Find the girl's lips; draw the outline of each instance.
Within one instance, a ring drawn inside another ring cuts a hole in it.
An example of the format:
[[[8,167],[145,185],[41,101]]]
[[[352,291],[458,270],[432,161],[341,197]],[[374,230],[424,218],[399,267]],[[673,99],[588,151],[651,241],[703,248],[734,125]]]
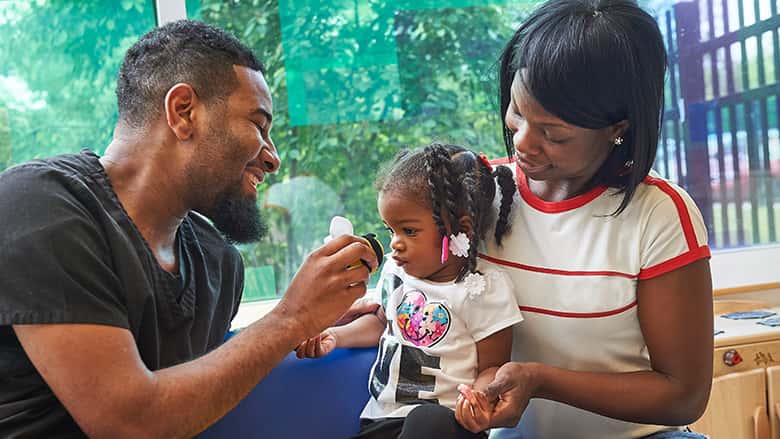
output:
[[[406,264],[407,262],[399,258],[393,257],[395,258],[393,258],[398,266],[402,266]]]

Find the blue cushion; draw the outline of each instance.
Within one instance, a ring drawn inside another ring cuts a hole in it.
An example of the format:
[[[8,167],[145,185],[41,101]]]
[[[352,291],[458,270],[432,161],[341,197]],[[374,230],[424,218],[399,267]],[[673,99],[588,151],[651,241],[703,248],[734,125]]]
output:
[[[368,375],[377,353],[376,347],[359,349],[337,349],[327,356],[320,359],[297,359],[292,352],[258,384],[247,397],[215,424],[201,434],[198,438],[297,438],[345,439],[359,431],[359,415],[368,399]]]

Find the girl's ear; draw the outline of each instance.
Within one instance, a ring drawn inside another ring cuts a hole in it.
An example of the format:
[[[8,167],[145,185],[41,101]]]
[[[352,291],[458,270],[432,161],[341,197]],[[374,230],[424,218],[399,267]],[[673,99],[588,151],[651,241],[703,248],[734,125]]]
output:
[[[459,225],[461,232],[465,233],[469,238],[473,238],[473,225],[471,217],[467,215],[462,215],[459,220]]]

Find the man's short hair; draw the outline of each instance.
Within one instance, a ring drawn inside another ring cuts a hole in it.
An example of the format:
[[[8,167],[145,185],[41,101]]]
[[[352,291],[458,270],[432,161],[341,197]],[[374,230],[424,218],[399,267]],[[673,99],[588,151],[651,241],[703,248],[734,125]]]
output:
[[[225,31],[198,21],[181,20],[166,24],[147,33],[127,51],[118,75],[116,93],[118,101],[119,120],[137,127],[143,126],[162,114],[164,97],[170,88],[177,83],[186,83],[192,86],[200,99],[209,104],[215,101],[222,101],[233,92],[239,84],[233,68],[234,64],[265,73],[264,67],[247,46]]]

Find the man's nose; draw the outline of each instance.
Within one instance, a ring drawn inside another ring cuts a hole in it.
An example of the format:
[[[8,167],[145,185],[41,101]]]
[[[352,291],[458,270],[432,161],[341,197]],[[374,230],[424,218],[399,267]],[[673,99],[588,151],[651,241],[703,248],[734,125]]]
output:
[[[261,150],[260,154],[258,158],[263,164],[267,172],[272,173],[276,172],[280,167],[280,159],[278,155],[277,151],[273,142],[269,138],[269,140],[265,142]]]

